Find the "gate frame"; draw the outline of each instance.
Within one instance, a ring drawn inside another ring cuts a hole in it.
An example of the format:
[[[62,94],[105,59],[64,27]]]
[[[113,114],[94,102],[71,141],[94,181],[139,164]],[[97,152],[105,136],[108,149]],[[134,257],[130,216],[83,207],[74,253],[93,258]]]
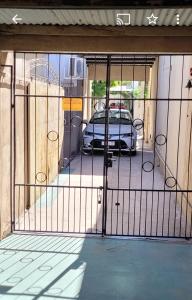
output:
[[[107,194],[108,190],[112,190],[108,186],[108,154],[107,156],[108,150],[108,129],[109,115],[108,116],[109,107],[110,80],[111,56],[116,55],[125,55],[127,54],[125,53],[118,54],[120,53],[104,54],[102,55],[107,55],[107,61],[106,84],[106,112],[105,119],[106,117],[105,128],[105,132],[104,155],[104,161],[103,184],[103,197],[102,220],[102,236],[112,236],[112,234],[106,234],[107,210]],[[15,156],[16,152],[15,151],[16,147],[15,142],[15,117],[16,119],[15,110],[15,100],[16,96],[17,96],[15,92],[16,88],[16,54],[21,53],[29,53],[52,54],[52,52],[45,52],[33,51],[29,52],[25,51],[14,51],[14,67],[9,65],[14,71],[12,78],[12,90],[11,95],[12,93],[11,110],[12,110],[11,117],[11,125],[12,123],[11,130],[11,137],[14,137],[13,144],[11,147],[13,155],[13,165],[11,162],[11,168],[13,180],[11,176],[11,186],[13,186],[12,199],[12,220],[11,218],[12,231],[15,231],[15,213],[14,209],[15,205],[15,166],[16,160]],[[147,56],[153,55],[164,56],[188,56],[192,55],[192,54],[188,53],[183,54],[173,53],[128,53],[127,55],[132,55],[136,57],[140,55]],[[77,52],[77,53],[56,52],[53,54],[68,55],[84,55],[88,54],[92,56],[92,53],[87,53],[83,52],[81,53]],[[127,237],[141,237],[139,238],[148,237],[155,238],[155,236],[143,236],[134,234],[135,235],[127,235]],[[158,238],[182,238],[184,237],[169,236],[171,237],[163,236],[156,236]],[[102,54],[96,53],[93,54],[95,57]],[[183,190],[183,192],[192,192],[192,190]],[[152,192],[155,191],[159,191],[154,189],[155,190],[148,190]],[[126,189],[129,191],[130,189]]]

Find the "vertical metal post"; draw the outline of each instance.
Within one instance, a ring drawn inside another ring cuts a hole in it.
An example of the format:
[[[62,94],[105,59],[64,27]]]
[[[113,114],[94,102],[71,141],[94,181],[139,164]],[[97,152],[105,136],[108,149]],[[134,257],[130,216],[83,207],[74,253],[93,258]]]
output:
[[[13,209],[12,228],[12,233],[15,229],[15,215],[16,201],[15,189],[16,171],[16,111],[15,113],[16,105],[16,54],[14,51],[14,59],[13,66],[14,64],[13,71],[13,93],[12,112],[12,131],[13,129],[12,136],[12,144],[11,146],[13,155],[12,164],[13,162],[12,169],[12,181],[13,179],[12,185],[13,191],[12,195],[13,203]]]
[[[12,153],[13,145],[12,141],[13,137],[13,115],[12,111],[13,105],[13,66],[10,66],[11,75],[10,78],[10,207],[11,225],[11,231],[13,231],[13,223],[14,225],[13,218],[13,171],[12,173],[13,165],[13,158]]]
[[[102,235],[103,237],[106,233],[107,210],[107,199],[108,179],[108,133],[109,126],[108,128],[109,120],[109,106],[110,86],[110,73],[111,57],[109,54],[107,57],[107,61],[106,80],[106,95],[105,114],[105,132],[104,151],[104,161],[103,180],[103,206],[102,225]]]

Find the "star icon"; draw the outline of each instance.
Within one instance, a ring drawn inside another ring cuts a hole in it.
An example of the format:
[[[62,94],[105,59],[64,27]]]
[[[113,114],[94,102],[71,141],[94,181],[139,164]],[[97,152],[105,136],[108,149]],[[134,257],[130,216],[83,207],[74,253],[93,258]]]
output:
[[[147,17],[148,21],[149,19],[149,24],[155,24],[156,26],[158,18],[159,17],[155,17],[153,13],[152,13],[150,17]]]

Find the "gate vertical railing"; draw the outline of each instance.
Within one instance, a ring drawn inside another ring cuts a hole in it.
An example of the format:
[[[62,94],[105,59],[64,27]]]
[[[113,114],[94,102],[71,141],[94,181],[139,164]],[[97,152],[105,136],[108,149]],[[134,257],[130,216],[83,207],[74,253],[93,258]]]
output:
[[[12,139],[13,143],[13,168],[12,172],[13,176],[13,195],[12,199],[13,199],[12,205],[13,213],[13,231],[15,231],[16,227],[15,222],[16,224],[16,208],[15,210],[16,204],[16,194],[15,190],[16,180],[16,53],[14,52],[13,71],[13,117],[12,121],[13,131],[13,135]]]
[[[111,65],[110,62],[111,58],[109,54],[107,57],[107,61],[106,80],[106,94],[105,113],[105,123],[104,150],[104,164],[103,183],[103,208],[102,227],[102,235],[105,235],[106,233],[107,212],[107,204],[108,180],[108,164],[109,160],[108,153],[109,148],[108,145],[109,119],[109,107],[110,87],[110,69]]]
[[[13,184],[14,180],[13,175],[14,177],[14,175],[13,171],[15,162],[13,152],[14,154],[14,147],[13,138],[14,132],[13,121],[15,112],[14,97],[14,72],[13,66],[9,66],[11,67],[11,89],[10,93],[11,99],[11,104],[10,106],[11,112],[10,129],[11,127],[10,134],[10,154],[11,158],[10,167],[10,183],[11,197],[10,202],[11,200],[11,206],[10,204],[11,210],[11,231],[13,232],[14,227],[15,225],[15,221],[13,211],[13,204],[14,190],[15,188]]]

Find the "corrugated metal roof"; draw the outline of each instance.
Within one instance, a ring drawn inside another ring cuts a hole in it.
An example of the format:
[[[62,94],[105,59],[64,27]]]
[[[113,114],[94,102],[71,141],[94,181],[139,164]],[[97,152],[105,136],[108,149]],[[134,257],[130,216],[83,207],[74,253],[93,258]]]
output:
[[[181,15],[180,16],[180,22],[178,26],[192,26],[192,8],[167,9],[163,8],[159,9],[147,9],[125,10],[116,10],[112,9],[104,10],[105,9],[90,10],[82,9],[84,10],[70,9],[72,10],[56,9],[10,9],[2,8],[0,11],[0,24],[14,24],[12,18],[17,14],[19,18],[23,18],[17,23],[21,24],[44,25],[42,24],[51,25],[87,25],[110,26],[117,26],[117,14],[130,13],[130,26],[148,26],[150,21],[146,17],[150,17],[153,12],[153,16],[159,17],[156,25],[149,25],[151,26],[173,26],[177,25],[177,14]],[[120,16],[124,22],[127,22],[126,16]]]

